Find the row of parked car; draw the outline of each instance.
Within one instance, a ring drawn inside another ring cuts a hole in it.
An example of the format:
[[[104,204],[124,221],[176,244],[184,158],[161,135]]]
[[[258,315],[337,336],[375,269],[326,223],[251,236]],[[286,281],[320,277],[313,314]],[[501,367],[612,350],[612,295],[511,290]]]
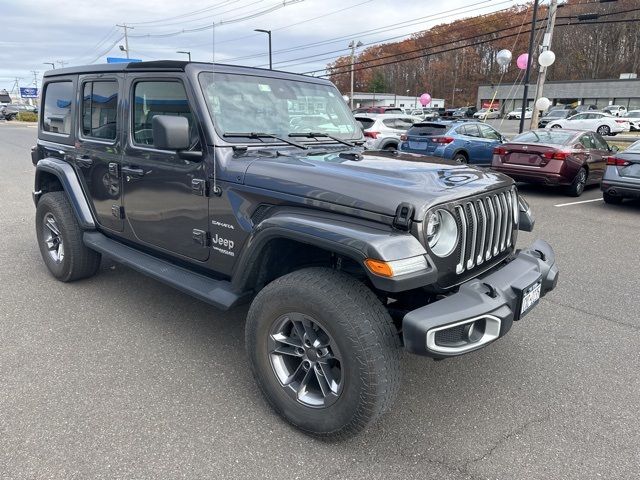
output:
[[[25,104],[2,104],[0,107],[0,119],[9,120],[15,119],[20,112],[27,112],[38,113],[38,108],[31,105]]]
[[[603,137],[602,125],[571,118],[549,123],[546,128],[525,132],[510,140],[493,127],[483,122],[464,119],[451,119],[424,120],[416,116],[385,113],[378,115],[356,115],[356,119],[361,123],[366,140],[365,147],[372,150],[399,150],[403,152],[440,157],[462,164],[471,164],[483,167],[489,167],[506,174],[521,182],[563,186],[569,195],[580,196],[588,184],[602,184],[605,201],[616,204],[626,196],[632,196],[628,183],[636,184],[640,196],[640,140],[619,156],[618,147],[609,145]],[[619,119],[612,119],[611,130],[618,124]],[[602,114],[600,112],[590,112],[576,115]],[[614,117],[606,116],[607,121]]]

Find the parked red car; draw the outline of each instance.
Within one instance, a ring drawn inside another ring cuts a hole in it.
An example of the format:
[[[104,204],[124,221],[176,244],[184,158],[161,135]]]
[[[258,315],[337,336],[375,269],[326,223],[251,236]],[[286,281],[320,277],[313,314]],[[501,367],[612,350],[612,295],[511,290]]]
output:
[[[552,185],[563,185],[567,187],[567,193],[572,196],[580,196],[587,184],[600,184],[606,165],[606,157],[617,151],[617,147],[610,147],[598,133],[563,129],[540,129],[526,132],[517,136],[510,141],[495,148],[491,167],[496,171],[509,175],[517,181],[532,183],[542,183]]]

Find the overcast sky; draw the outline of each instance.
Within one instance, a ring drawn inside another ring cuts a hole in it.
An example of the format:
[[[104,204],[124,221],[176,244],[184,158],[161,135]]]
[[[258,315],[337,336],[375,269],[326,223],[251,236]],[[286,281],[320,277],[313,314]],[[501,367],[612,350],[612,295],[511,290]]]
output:
[[[131,24],[129,43],[130,57],[145,60],[168,59],[186,59],[186,55],[176,53],[177,49],[191,51],[193,60],[212,61],[212,30],[206,27],[213,22],[220,25],[215,28],[215,61],[254,66],[268,66],[267,35],[253,32],[255,28],[272,29],[274,68],[302,73],[321,69],[333,58],[347,53],[350,39],[354,38],[367,44],[385,41],[457,19],[499,10],[524,1],[506,0],[286,0],[287,6],[252,18],[243,18],[263,12],[282,4],[284,0],[183,0],[176,2],[141,0],[21,0],[2,3],[0,7],[0,88],[12,89],[15,77],[19,77],[20,86],[32,86],[34,81],[32,69],[41,73],[51,67],[42,63],[65,61],[65,66],[106,62],[106,56],[125,56],[120,50],[122,30],[114,25],[124,23]],[[201,31],[176,33],[202,27]]]

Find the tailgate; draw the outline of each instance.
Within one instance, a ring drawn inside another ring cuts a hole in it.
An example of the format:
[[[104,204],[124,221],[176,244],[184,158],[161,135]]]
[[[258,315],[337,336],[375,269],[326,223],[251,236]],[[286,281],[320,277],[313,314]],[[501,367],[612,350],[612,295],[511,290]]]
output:
[[[410,149],[423,151],[427,153],[431,153],[435,151],[439,143],[435,142],[431,137],[425,136],[409,136],[407,140]]]

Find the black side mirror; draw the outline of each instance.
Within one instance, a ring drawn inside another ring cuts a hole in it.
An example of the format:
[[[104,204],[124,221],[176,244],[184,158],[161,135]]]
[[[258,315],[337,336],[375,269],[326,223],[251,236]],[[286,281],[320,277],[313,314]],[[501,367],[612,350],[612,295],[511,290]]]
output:
[[[617,153],[619,151],[619,147],[615,145],[611,145],[613,146],[609,146],[609,151],[613,153]]]
[[[188,121],[185,117],[166,115],[157,115],[152,118],[152,124],[153,142],[154,148],[161,150],[170,150],[175,151],[187,149],[190,144],[189,125]]]

